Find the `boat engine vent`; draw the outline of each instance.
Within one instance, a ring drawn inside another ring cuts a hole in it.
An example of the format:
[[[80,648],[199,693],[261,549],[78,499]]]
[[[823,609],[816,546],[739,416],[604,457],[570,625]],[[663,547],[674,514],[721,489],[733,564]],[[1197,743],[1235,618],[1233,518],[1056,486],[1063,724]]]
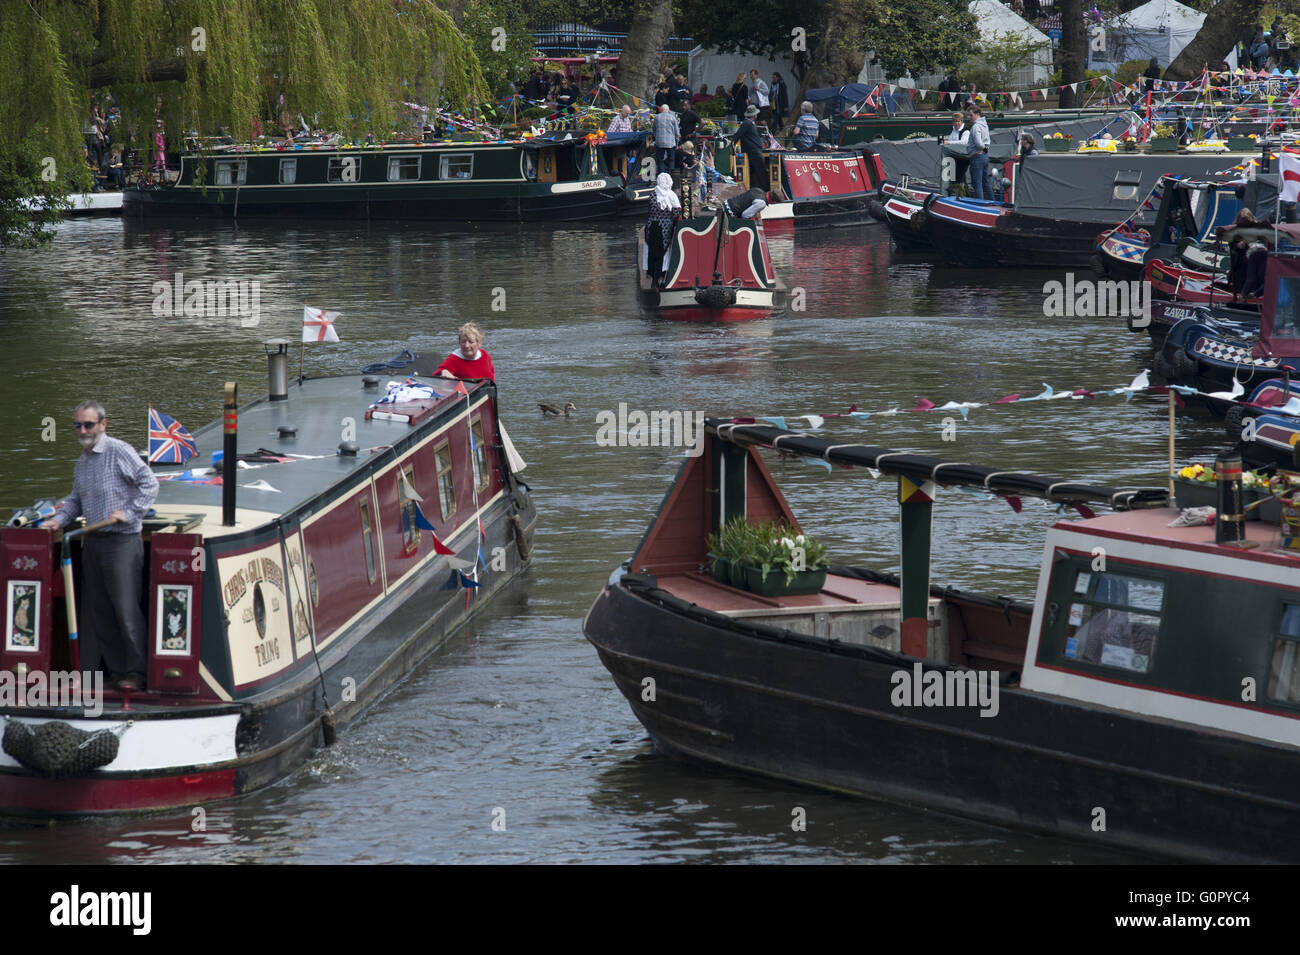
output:
[[[287,425],[279,425],[277,430],[280,440],[291,440],[297,437],[297,429],[295,426]]]
[[[377,390],[380,382],[380,377],[373,375],[363,376],[363,386],[364,390]]]

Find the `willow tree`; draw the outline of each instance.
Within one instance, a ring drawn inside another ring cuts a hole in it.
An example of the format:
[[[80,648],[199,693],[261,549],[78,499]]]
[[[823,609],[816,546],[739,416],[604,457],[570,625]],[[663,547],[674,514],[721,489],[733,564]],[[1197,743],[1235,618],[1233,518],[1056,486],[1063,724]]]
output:
[[[107,89],[121,106],[123,121],[114,138],[138,146],[146,144],[155,119],[162,117],[175,142],[181,130],[207,135],[223,128],[236,138],[251,138],[262,121],[279,119],[281,112],[308,117],[316,127],[352,135],[393,130],[403,101],[471,106],[486,94],[479,60],[449,15],[429,0],[29,0],[0,2],[0,244],[32,244],[49,238],[43,226],[52,212],[32,220],[19,210],[18,199],[33,194],[57,198],[88,183],[83,156],[83,132],[94,92]]]

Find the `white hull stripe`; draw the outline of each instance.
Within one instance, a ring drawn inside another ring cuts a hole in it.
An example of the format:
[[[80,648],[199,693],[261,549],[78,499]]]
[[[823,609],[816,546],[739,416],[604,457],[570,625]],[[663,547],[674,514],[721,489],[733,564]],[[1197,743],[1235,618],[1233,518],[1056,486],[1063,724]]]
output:
[[[660,291],[659,308],[703,308],[708,307],[696,301],[693,289],[676,290],[666,289]],[[748,289],[738,289],[735,304],[727,307],[740,307],[769,308],[773,307],[774,294],[771,290]]]
[[[1121,565],[1126,561],[1258,582],[1259,574],[1250,561],[1234,556],[1200,553],[1154,543],[1116,542],[1112,537],[1054,528],[1047,537],[1021,682],[1024,689],[1133,712],[1300,747],[1300,719],[1119,682],[1123,671],[1115,670],[1115,679],[1036,666],[1044,624],[1044,616],[1055,550],[1061,548],[1087,554],[1100,542],[1105,542],[1107,559]],[[1282,586],[1300,589],[1300,567],[1282,569],[1277,575]]]
[[[98,770],[104,772],[154,771],[182,767],[201,767],[228,762],[237,758],[235,737],[239,713],[203,717],[147,720],[71,719],[62,721],[78,729],[91,732],[110,729],[120,734],[117,759]],[[49,719],[10,717],[6,719],[26,724],[34,730]],[[0,766],[19,767],[19,763],[7,754],[0,751]]]

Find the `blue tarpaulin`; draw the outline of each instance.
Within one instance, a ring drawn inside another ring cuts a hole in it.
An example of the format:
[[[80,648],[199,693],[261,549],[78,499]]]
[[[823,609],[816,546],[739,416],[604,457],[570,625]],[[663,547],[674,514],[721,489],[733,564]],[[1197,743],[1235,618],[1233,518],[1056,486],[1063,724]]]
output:
[[[914,110],[912,93],[910,89],[898,87],[891,94],[887,85],[876,86],[867,84],[853,83],[840,86],[805,91],[804,99],[812,103],[819,118],[831,120],[829,142],[839,142],[839,126],[846,112],[886,112],[890,115]],[[863,104],[875,89],[877,100],[874,109]]]

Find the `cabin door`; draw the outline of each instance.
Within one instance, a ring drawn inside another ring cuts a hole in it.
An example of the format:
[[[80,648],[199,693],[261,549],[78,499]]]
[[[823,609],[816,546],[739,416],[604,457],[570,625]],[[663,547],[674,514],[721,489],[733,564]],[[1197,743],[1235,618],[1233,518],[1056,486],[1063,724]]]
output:
[[[555,183],[557,179],[557,167],[556,150],[553,146],[541,149],[540,154],[538,172],[538,181],[548,183]]]

